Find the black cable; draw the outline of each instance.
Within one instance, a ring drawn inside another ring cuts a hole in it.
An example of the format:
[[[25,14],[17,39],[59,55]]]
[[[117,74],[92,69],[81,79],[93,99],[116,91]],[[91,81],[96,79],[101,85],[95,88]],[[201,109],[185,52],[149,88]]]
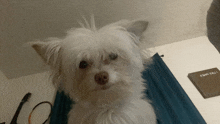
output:
[[[34,110],[40,105],[46,103],[50,105],[51,109],[50,113],[48,117],[43,123],[44,124],[48,121],[52,113],[52,104],[51,103],[47,101],[43,101],[43,102],[38,103],[32,110],[30,114],[29,113],[28,123],[31,124],[31,116]]]
[[[17,124],[17,119],[20,112],[24,103],[27,102],[31,95],[31,93],[27,93],[23,98],[18,107],[16,111],[10,124]]]

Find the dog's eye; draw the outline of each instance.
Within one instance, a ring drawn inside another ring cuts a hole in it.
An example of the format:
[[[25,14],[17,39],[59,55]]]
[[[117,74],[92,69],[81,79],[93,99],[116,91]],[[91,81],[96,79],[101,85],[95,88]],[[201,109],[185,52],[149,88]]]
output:
[[[81,69],[83,69],[87,67],[88,65],[88,63],[87,62],[83,60],[83,61],[80,62],[79,67]]]
[[[110,55],[109,53],[109,57],[112,61],[113,60],[117,59],[118,55],[117,54],[111,53]]]

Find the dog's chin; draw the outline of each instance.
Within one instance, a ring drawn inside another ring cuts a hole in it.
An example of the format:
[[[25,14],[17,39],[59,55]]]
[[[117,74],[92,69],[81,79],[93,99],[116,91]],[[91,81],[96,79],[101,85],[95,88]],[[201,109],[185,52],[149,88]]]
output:
[[[107,106],[118,103],[118,102],[122,101],[122,100],[127,98],[132,95],[132,90],[129,88],[125,86],[119,85],[116,83],[117,84],[97,85],[92,91],[91,89],[83,100],[84,101],[90,102],[92,104],[96,106],[98,106],[102,107],[107,105]]]
[[[97,87],[93,90],[96,91],[105,91],[109,90],[112,86],[106,85],[102,85],[104,86],[95,86]]]

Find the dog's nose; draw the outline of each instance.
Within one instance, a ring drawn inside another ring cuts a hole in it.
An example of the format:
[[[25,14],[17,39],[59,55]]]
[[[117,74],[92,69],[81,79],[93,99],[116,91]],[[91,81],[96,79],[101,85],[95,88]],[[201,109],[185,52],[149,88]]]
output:
[[[98,73],[97,73],[94,78],[95,78],[95,80],[99,85],[103,85],[107,83],[109,79],[109,76],[107,72],[103,71]]]

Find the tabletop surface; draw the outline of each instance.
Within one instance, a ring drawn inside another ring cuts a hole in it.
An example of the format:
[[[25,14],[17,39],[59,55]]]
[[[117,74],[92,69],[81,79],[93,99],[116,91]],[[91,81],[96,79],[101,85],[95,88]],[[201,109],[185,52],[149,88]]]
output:
[[[202,36],[195,38],[177,42],[156,47],[148,49],[151,51],[151,55],[157,53],[160,55],[165,55],[162,58],[178,81],[205,120],[209,124],[219,124],[220,120],[220,96],[204,99],[195,87],[187,77],[188,73],[199,71],[216,67],[220,70],[220,55],[218,52],[210,42],[206,36]],[[48,72],[40,73],[22,77],[14,79],[7,79],[1,71],[0,73],[0,91],[1,95],[0,100],[0,108],[1,112],[0,117],[0,123],[3,122],[10,123],[11,120],[20,102],[20,101],[27,92],[31,92],[32,94],[31,98],[25,103],[19,116],[18,123],[27,124],[28,122],[28,116],[33,107],[38,103],[46,100],[47,101],[53,102],[56,91],[52,84],[48,79],[49,75]],[[48,105],[42,105],[32,114],[33,118],[32,123],[37,123],[42,122],[46,119],[50,109]]]
[[[159,55],[164,55],[163,60],[169,68],[180,84],[185,91],[204,119],[208,124],[219,124],[220,120],[220,96],[213,97],[206,99],[205,100],[193,84],[187,77],[188,73],[204,70],[216,67],[220,70],[220,55],[218,52],[210,42],[206,36],[203,36],[191,39],[173,43],[149,49],[153,52],[151,53],[152,55],[157,52],[158,52]]]

